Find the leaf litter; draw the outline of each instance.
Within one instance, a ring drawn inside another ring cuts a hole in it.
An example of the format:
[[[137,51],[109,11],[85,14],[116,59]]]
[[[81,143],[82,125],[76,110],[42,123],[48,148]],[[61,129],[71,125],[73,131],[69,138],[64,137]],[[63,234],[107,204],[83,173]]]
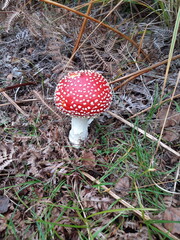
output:
[[[116,183],[114,187],[114,190],[120,193],[120,196],[124,196],[127,195],[130,189],[130,181],[129,177],[125,176],[126,177],[123,177],[119,179],[118,180]]]
[[[163,139],[169,142],[176,141],[174,140],[179,140],[180,132],[180,113],[175,110],[170,109],[165,125],[165,129],[163,133]],[[162,128],[166,114],[168,107],[169,106],[163,106],[158,112],[156,116],[157,117],[156,120],[160,122],[159,123],[160,128]]]
[[[8,209],[9,205],[9,198],[6,196],[1,196],[0,194],[0,215],[2,213],[6,213]]]
[[[108,171],[113,161],[120,159],[124,153],[122,150],[109,151],[115,147],[119,148],[118,141],[125,142],[126,140],[122,132],[126,128],[106,114],[100,117],[90,130],[90,136],[87,142],[82,146],[84,150],[74,150],[68,142],[68,134],[70,126],[70,118],[62,115],[62,119],[54,118],[52,113],[39,102],[35,101],[27,103],[20,103],[20,107],[31,116],[31,121],[26,119],[11,106],[1,107],[0,131],[1,135],[0,156],[0,235],[9,239],[15,239],[12,229],[16,229],[16,234],[19,238],[28,239],[41,239],[38,230],[38,223],[44,222],[41,226],[41,231],[46,235],[47,239],[52,239],[50,229],[63,239],[80,239],[81,235],[88,236],[87,229],[78,230],[67,225],[84,225],[83,217],[97,212],[106,210],[112,207],[117,209],[124,207],[117,203],[105,192],[98,186],[97,188],[83,178],[80,171],[85,170],[98,178]],[[22,100],[34,97],[32,90],[40,91],[45,98],[53,98],[54,90],[57,83],[57,75],[63,76],[67,71],[88,68],[100,71],[110,80],[117,76],[117,72],[132,72],[137,70],[135,65],[130,64],[136,53],[132,48],[128,47],[123,38],[119,40],[102,28],[98,28],[98,34],[94,34],[83,47],[75,60],[65,70],[73,44],[77,37],[81,23],[81,18],[60,10],[54,9],[54,14],[47,9],[46,16],[34,8],[21,13],[25,21],[20,21],[21,15],[14,23],[12,17],[7,25],[8,33],[1,28],[0,33],[4,42],[0,50],[2,63],[0,67],[1,87],[7,87],[23,81],[34,81],[37,86],[28,86],[8,91],[9,95],[14,99]],[[127,117],[151,106],[156,93],[154,86],[163,80],[157,76],[164,72],[165,67],[163,66],[146,77],[138,78],[115,94],[111,109],[120,115]],[[92,218],[91,234],[96,234],[99,239],[149,239],[149,230],[140,220],[130,212],[124,212],[117,217],[117,213],[108,213],[99,218],[97,215]],[[131,178],[123,175],[117,168],[104,180],[110,182],[119,196],[124,198],[133,205],[134,200],[138,204],[137,200],[134,196]],[[172,109],[166,123],[163,139],[173,142],[178,147],[179,113]],[[159,169],[168,170],[177,165],[178,159],[162,151],[159,155]],[[178,205],[176,201],[172,206],[168,205],[161,219],[179,221],[179,210]],[[166,40],[160,43],[151,41],[154,46],[158,46],[158,54],[154,53],[153,58],[159,61],[159,56],[165,57],[162,49],[169,46]],[[122,170],[129,173],[138,171],[138,164],[136,167],[128,158],[122,165]],[[166,110],[163,106],[154,119],[162,126]],[[122,25],[122,29],[127,35],[134,30],[136,25],[128,22]],[[163,225],[174,234],[179,234],[177,223],[168,223]],[[88,36],[94,28],[94,24],[90,22],[84,35]],[[174,75],[171,71],[170,91],[174,84]],[[156,39],[159,31],[157,26],[156,30],[150,29]],[[8,9],[16,14],[14,5],[10,4]],[[148,51],[150,35],[147,35],[148,41],[144,43]],[[2,104],[8,102],[2,95],[0,99]],[[173,174],[162,180],[173,180]],[[148,127],[154,131],[154,126],[151,121]],[[99,129],[98,121],[106,126]],[[173,189],[173,184],[168,186],[164,184],[163,187]],[[141,62],[139,67],[143,68],[145,64]],[[52,32],[52,24],[57,31]],[[178,68],[178,61],[173,66]],[[59,18],[59,14],[67,17]],[[50,25],[48,19],[53,19]],[[53,106],[53,100],[49,103]],[[159,128],[155,128],[156,134]],[[112,133],[109,137],[106,133]],[[157,239],[155,235],[151,239]],[[148,206],[149,201],[144,204]],[[157,78],[152,77],[153,73]],[[6,23],[6,19],[1,16]],[[118,64],[123,61],[123,65]]]
[[[180,234],[180,208],[177,208],[171,207],[166,209],[163,215],[163,220],[173,221],[177,221],[175,222],[170,222],[164,223],[165,228],[167,229],[174,234]]]

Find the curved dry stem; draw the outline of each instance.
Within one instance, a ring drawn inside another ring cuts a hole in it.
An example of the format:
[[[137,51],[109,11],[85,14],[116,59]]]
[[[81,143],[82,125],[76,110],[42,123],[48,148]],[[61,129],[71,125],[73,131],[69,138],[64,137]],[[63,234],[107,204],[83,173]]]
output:
[[[86,26],[87,22],[88,19],[86,17],[83,21],[79,34],[73,50],[72,56],[73,58],[75,54],[77,49],[78,49],[82,36]],[[94,0],[90,0],[86,14],[89,15],[92,7],[93,5]]]
[[[19,112],[27,118],[29,118],[29,115],[18,106],[15,102],[6,92],[2,92],[2,93],[7,100],[16,108]]]

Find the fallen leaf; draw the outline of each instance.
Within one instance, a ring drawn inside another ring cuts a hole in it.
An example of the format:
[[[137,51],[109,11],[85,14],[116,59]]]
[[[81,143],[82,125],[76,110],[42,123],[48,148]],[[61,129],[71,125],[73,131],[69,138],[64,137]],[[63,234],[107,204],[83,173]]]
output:
[[[177,140],[178,138],[179,140],[179,133],[169,129],[168,129],[164,131],[163,134],[163,139],[170,142],[173,141]]]
[[[163,216],[163,220],[175,221],[179,221],[180,222],[180,208],[178,208],[170,207],[166,209]],[[169,230],[172,234],[180,234],[180,223],[172,222],[173,223],[164,223],[164,227]]]
[[[5,196],[0,196],[0,214],[3,213],[7,212],[9,205],[9,198]]]
[[[115,190],[116,191],[122,193],[120,194],[124,196],[127,195],[130,188],[130,181],[129,177],[125,176],[126,177],[123,177],[119,179],[118,179],[117,183],[116,183],[114,188]]]
[[[90,151],[84,150],[82,153],[82,154],[80,158],[83,165],[89,167],[95,167],[96,165],[95,159],[95,155]]]
[[[178,205],[178,200],[173,196],[175,195],[170,195],[172,196],[166,196],[163,198],[163,202],[167,209],[168,208],[172,206],[174,207]]]
[[[180,113],[177,112],[171,109],[170,109],[165,125],[165,127],[171,127],[179,124],[180,122]],[[164,121],[168,108],[168,106],[164,106],[164,108],[163,106],[157,114],[157,119],[159,119],[160,123],[160,127],[162,127],[164,123]]]

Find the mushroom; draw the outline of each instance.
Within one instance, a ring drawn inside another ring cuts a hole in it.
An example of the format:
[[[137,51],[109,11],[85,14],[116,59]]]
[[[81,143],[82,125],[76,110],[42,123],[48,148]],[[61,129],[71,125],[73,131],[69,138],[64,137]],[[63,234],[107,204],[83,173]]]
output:
[[[58,109],[62,112],[68,115],[72,116],[71,125],[71,129],[69,133],[69,139],[74,147],[79,148],[80,146],[80,142],[86,140],[88,136],[88,128],[89,124],[93,121],[94,117],[98,115],[108,109],[112,101],[112,96],[111,89],[106,79],[100,74],[94,71],[88,70],[79,70],[81,71],[70,72],[67,76],[60,80],[56,88],[55,93],[55,103]]]

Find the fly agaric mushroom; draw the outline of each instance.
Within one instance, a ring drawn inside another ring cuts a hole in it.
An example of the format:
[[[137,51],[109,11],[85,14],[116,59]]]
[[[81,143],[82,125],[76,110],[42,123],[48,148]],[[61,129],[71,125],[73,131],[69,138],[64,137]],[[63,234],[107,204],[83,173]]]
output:
[[[88,128],[89,124],[93,121],[94,117],[98,115],[108,109],[112,101],[112,96],[111,89],[106,79],[100,74],[94,71],[88,70],[79,70],[81,71],[70,72],[67,76],[60,80],[56,88],[55,93],[55,103],[58,109],[62,112],[68,115],[72,116],[71,125],[71,129],[69,135],[69,139],[74,147],[79,148],[81,141],[87,140],[88,132]]]

